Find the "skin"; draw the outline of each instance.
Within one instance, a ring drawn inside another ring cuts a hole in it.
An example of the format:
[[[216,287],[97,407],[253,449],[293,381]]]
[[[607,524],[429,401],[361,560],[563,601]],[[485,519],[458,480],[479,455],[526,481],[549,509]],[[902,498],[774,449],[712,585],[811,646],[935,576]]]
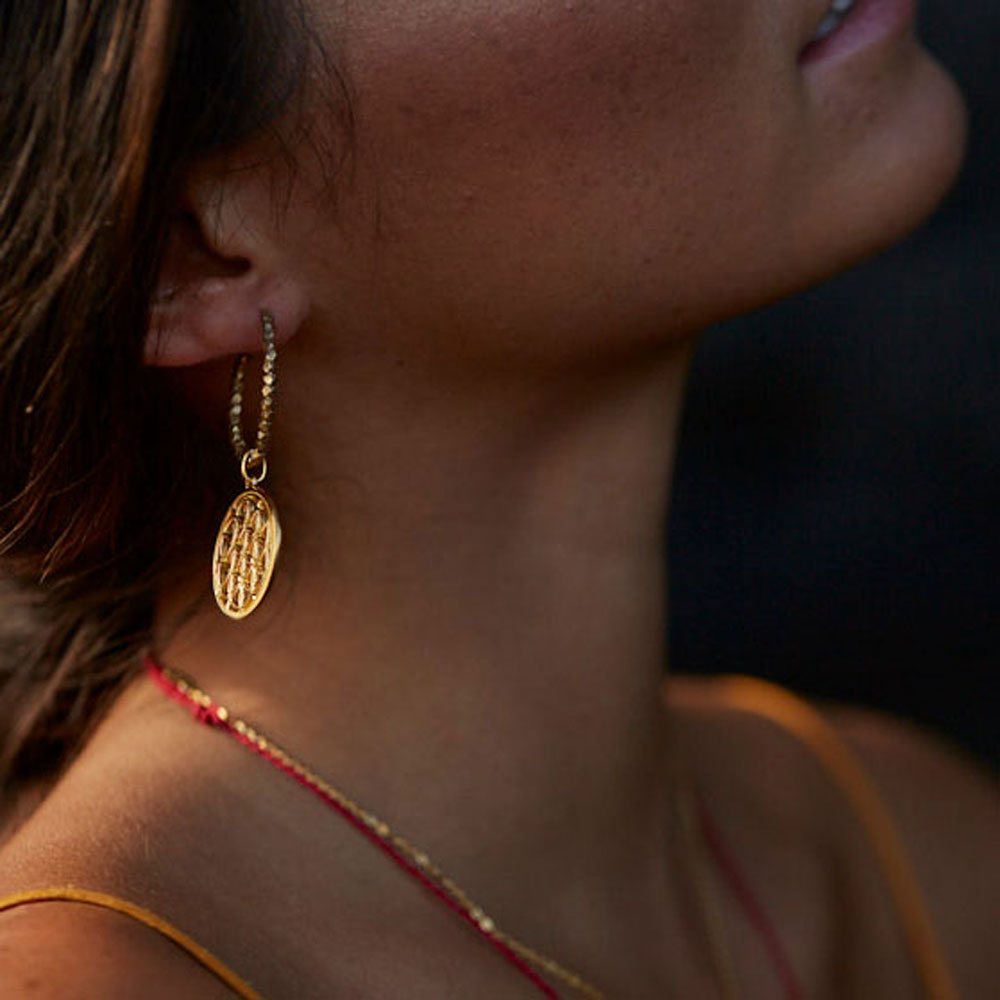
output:
[[[158,653],[407,833],[515,932],[620,997],[713,996],[709,956],[684,899],[685,867],[670,806],[670,760],[687,757],[750,871],[773,873],[767,902],[813,997],[856,995],[913,995],[906,957],[878,892],[832,885],[831,863],[872,883],[851,818],[800,747],[762,722],[721,712],[695,685],[674,684],[663,710],[666,580],[661,553],[677,422],[696,329],[819,279],[899,237],[931,209],[951,181],[961,155],[964,115],[952,84],[909,35],[896,36],[843,59],[801,66],[798,57],[825,5],[801,0],[477,2],[375,0],[355,5],[316,2],[316,20],[357,94],[354,150],[330,190],[329,150],[341,143],[322,74],[307,89],[311,134],[285,130],[298,160],[293,174],[265,139],[193,171],[164,272],[149,351],[211,428],[222,423],[231,356],[259,348],[259,309],[270,308],[280,329],[280,400],[270,485],[282,515],[286,543],[272,593],[253,619],[231,625],[212,608],[202,555],[161,599]],[[70,773],[6,850],[2,890],[52,881],[51,873],[150,902],[273,997],[527,997],[525,983],[318,803],[140,683],[126,691]],[[170,958],[82,932],[65,920],[56,936],[104,975],[118,967],[181,975]],[[962,830],[998,829],[991,794],[961,766],[928,751]],[[730,899],[723,904],[746,997],[774,996],[773,973]],[[5,953],[44,963],[42,916],[19,914]],[[830,913],[855,912],[840,961],[830,962]],[[928,872],[961,834],[921,833]],[[189,996],[217,995],[201,972],[189,971]],[[981,958],[962,962],[974,991]],[[745,763],[769,759],[767,776]],[[980,953],[959,933],[954,947]]]

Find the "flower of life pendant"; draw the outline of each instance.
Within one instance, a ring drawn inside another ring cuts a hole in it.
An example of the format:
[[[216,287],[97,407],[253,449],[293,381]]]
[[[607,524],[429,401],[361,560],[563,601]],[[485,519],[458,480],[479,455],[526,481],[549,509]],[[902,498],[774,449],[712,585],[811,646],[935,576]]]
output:
[[[281,546],[281,530],[276,510],[270,499],[262,490],[248,484],[248,488],[238,496],[230,506],[223,520],[217,537],[213,559],[213,589],[220,611],[236,621],[247,617],[259,606],[268,589]]]

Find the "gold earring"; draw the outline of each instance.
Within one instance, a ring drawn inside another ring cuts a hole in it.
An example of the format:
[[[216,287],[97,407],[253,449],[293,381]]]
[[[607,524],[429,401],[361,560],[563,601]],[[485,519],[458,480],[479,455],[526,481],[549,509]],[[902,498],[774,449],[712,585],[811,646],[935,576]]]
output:
[[[225,615],[236,620],[246,618],[260,605],[269,587],[281,545],[281,528],[274,503],[261,487],[268,473],[267,453],[273,417],[277,354],[274,320],[268,312],[262,312],[261,319],[264,347],[262,366],[262,388],[259,421],[255,445],[249,448],[244,439],[242,427],[243,395],[248,355],[241,355],[234,365],[230,397],[230,436],[244,482],[244,490],[230,505],[218,532],[213,557],[213,589],[218,606]]]

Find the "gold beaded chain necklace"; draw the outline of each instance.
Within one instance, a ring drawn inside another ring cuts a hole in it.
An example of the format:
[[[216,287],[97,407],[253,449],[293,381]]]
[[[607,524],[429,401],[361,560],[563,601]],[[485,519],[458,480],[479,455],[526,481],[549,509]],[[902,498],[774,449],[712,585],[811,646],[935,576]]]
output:
[[[193,709],[199,721],[227,730],[252,749],[314,791],[394,856],[403,859],[407,868],[431,886],[487,938],[529,968],[554,978],[588,1000],[608,1000],[607,995],[574,971],[503,930],[473,898],[420,849],[391,828],[389,824],[332,785],[290,754],[285,748],[216,701],[182,674],[164,667],[148,657],[146,664],[149,675],[165,692]],[[722,1000],[739,1000],[741,995],[709,859],[698,830],[697,812],[693,790],[685,776],[675,771],[673,798],[681,837],[704,934],[713,955],[717,989]]]

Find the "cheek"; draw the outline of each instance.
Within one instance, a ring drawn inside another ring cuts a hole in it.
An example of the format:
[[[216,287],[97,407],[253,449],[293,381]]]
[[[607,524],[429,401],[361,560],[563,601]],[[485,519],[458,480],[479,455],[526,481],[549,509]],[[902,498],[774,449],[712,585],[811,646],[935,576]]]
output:
[[[366,4],[364,13],[353,15],[347,31],[350,76],[358,88],[362,143],[376,170],[392,217],[402,222],[430,197],[435,206],[466,211],[473,207],[502,206],[505,214],[531,208],[531,197],[548,200],[571,185],[580,193],[613,181],[623,185],[686,183],[685,164],[702,166],[718,147],[742,145],[732,126],[746,117],[745,95],[738,81],[738,67],[747,64],[745,5],[740,0],[667,2],[627,5],[618,0],[551,2],[432,3],[408,1],[404,11],[388,11],[392,4]]]
[[[671,332],[684,333],[818,279],[911,224],[923,172],[888,168],[894,160],[924,156],[915,121],[927,108],[913,82],[926,64],[913,45],[870,72],[851,71],[813,92],[805,85],[796,59],[801,23],[791,24],[786,6],[750,0],[367,0],[330,28],[357,97],[356,183],[337,231],[348,230],[349,256],[328,269],[338,276],[356,267],[357,286],[339,294],[391,312],[391,321],[437,354],[450,349],[577,352],[661,341]]]
[[[437,2],[358,4],[338,33],[343,38],[347,72],[357,93],[359,179],[371,179],[380,227],[380,267],[396,299],[412,310],[420,300],[451,298],[456,310],[473,315],[498,301],[517,301],[525,313],[551,303],[554,322],[568,322],[564,303],[572,295],[590,314],[612,304],[592,300],[603,293],[622,301],[622,284],[651,276],[662,299],[663,274],[719,254],[719,233],[744,211],[741,201],[774,173],[776,84],[760,71],[775,43],[745,0],[681,0],[631,4],[616,0]]]

